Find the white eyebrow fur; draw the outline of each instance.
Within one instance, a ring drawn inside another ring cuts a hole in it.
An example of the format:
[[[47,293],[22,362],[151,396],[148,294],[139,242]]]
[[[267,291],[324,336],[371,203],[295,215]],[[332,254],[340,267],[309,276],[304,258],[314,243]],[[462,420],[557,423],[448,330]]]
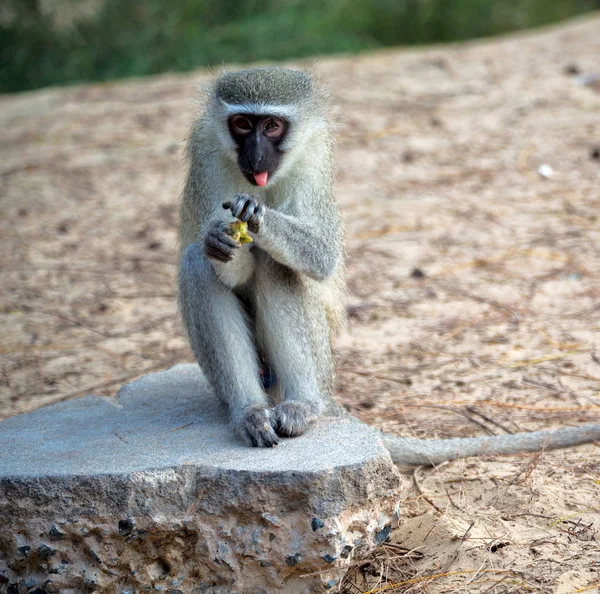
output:
[[[287,105],[279,105],[260,103],[231,104],[220,99],[220,102],[223,107],[227,117],[234,114],[272,115],[282,117],[289,120],[295,118],[297,114],[297,109],[295,106]]]

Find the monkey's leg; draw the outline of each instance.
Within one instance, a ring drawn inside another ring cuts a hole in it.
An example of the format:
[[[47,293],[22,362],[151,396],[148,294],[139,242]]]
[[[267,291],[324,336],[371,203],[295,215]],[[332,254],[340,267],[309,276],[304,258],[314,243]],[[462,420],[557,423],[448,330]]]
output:
[[[213,387],[217,395],[229,408],[232,423],[237,434],[251,445],[261,447],[271,447],[277,443],[278,439],[271,425],[267,399],[260,384],[256,351],[244,310],[236,295],[219,280],[211,263],[205,258],[199,245],[191,244],[182,257],[179,274],[179,296],[181,312],[189,335],[191,346],[197,360]]]
[[[323,307],[316,286],[303,282],[297,273],[278,263],[261,250],[255,250],[256,263],[255,286],[257,336],[275,373],[283,401],[273,409],[273,424],[278,435],[290,437],[302,434],[315,419],[322,413],[329,398],[327,386],[333,374],[333,368],[328,325]]]

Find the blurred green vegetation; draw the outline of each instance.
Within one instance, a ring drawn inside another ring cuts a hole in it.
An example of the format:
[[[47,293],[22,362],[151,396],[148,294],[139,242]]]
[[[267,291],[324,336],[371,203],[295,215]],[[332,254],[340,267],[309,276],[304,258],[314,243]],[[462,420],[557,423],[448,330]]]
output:
[[[353,52],[386,46],[451,41],[488,35],[549,23],[599,7],[597,0],[210,0],[2,0],[0,11],[0,92],[12,92],[65,83],[103,80],[168,71],[185,71],[202,65],[282,59],[334,52]]]

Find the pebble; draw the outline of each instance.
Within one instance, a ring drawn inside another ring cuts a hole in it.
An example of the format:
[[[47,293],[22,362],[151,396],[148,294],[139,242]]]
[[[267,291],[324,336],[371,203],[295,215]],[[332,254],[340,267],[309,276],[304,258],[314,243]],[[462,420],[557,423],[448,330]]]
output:
[[[547,164],[542,164],[538,169],[538,174],[543,178],[548,179],[552,177],[554,173],[554,172],[551,166]]]

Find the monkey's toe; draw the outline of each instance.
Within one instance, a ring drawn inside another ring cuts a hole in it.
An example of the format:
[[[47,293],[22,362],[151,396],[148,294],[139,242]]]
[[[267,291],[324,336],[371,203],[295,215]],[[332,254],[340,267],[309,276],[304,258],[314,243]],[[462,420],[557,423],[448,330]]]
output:
[[[278,438],[272,427],[268,409],[263,407],[253,407],[248,409],[242,419],[236,427],[236,431],[243,440],[254,447],[272,447],[278,444]]]
[[[275,407],[272,412],[275,431],[280,437],[295,437],[304,433],[316,418],[316,415],[310,406],[302,402],[284,401]]]

